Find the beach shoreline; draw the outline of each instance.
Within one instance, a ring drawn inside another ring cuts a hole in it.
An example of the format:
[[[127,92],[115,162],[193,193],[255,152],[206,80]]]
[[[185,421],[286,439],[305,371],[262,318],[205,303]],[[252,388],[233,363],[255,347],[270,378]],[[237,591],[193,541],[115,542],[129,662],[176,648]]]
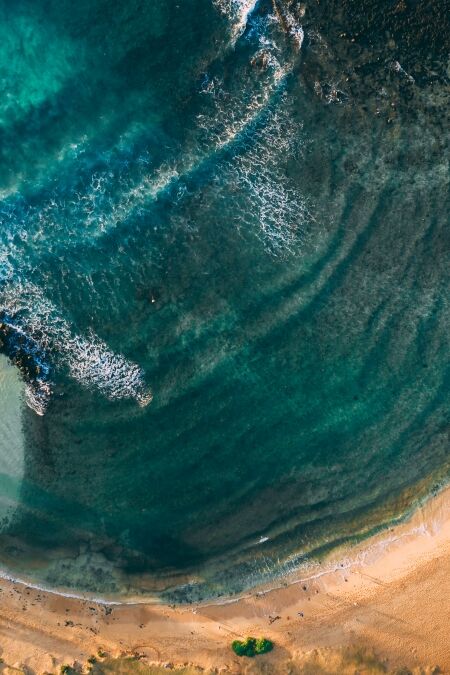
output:
[[[289,585],[309,581],[345,570],[364,563],[364,559],[396,541],[427,532],[427,522],[415,527],[411,530],[409,526],[418,512],[430,502],[434,505],[439,503],[438,497],[444,492],[444,501],[450,500],[450,484],[441,484],[413,503],[404,513],[394,516],[392,520],[379,525],[376,532],[371,534],[360,534],[357,542],[347,539],[341,544],[331,545],[329,551],[320,559],[312,555],[302,563],[296,563],[298,552],[292,553],[290,557],[280,562],[280,573],[271,575],[269,579],[249,584],[243,591],[225,593],[197,600],[186,599],[179,602],[161,597],[156,591],[139,594],[115,593],[111,595],[79,590],[69,587],[47,585],[34,579],[30,576],[20,574],[16,577],[12,570],[0,567],[0,579],[45,593],[70,599],[90,602],[106,606],[167,605],[208,607],[239,602],[252,597],[281,589]]]
[[[450,672],[450,650],[444,617],[450,615],[449,580],[450,570],[450,490],[448,486],[424,503],[405,521],[364,541],[348,550],[337,550],[312,573],[301,569],[276,587],[262,586],[237,597],[190,605],[169,605],[146,602],[113,604],[73,597],[39,589],[4,578],[0,579],[0,643],[3,662],[15,667],[26,667],[37,673],[58,672],[62,664],[83,663],[100,649],[111,655],[138,654],[144,663],[191,664],[210,673],[214,668],[229,672],[258,672],[259,667],[270,667],[269,672],[286,672],[286,663],[299,662],[313,654],[331,654],[355,646],[373,650],[392,667],[422,668],[439,666],[441,673]],[[230,649],[231,640],[249,635],[264,635],[275,642],[272,654],[253,660],[237,658]]]

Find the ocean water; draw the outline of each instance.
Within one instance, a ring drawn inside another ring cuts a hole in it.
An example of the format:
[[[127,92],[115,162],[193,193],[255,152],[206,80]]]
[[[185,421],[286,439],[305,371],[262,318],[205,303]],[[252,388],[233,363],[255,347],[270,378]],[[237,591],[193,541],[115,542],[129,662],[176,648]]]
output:
[[[0,567],[8,573],[50,587],[111,597],[149,596],[188,602],[233,593],[279,576],[345,542],[355,541],[388,525],[449,479],[449,86],[448,3],[387,2],[345,3],[253,0],[107,0],[20,0],[0,3],[0,347]]]

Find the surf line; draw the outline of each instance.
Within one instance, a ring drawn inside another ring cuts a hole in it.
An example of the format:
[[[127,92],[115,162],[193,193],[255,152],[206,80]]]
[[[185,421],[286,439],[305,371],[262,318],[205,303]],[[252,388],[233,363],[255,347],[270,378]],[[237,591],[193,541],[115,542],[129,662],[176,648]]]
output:
[[[213,3],[220,13],[224,15],[229,19],[231,26],[230,30],[231,36],[227,46],[233,48],[236,44],[238,40],[245,31],[250,17],[255,10],[260,0],[213,0]]]
[[[271,74],[270,79],[260,92],[255,93],[250,102],[244,105],[241,119],[235,120],[227,126],[226,121],[219,116],[210,120],[212,126],[223,126],[223,131],[209,152],[203,155],[191,156],[186,152],[172,163],[162,164],[151,176],[146,176],[138,183],[120,195],[111,212],[102,219],[100,227],[85,234],[81,231],[73,244],[78,245],[84,242],[88,244],[101,238],[135,214],[138,209],[144,208],[146,204],[153,202],[177,185],[190,178],[208,162],[219,158],[221,152],[232,149],[262,121],[274,98],[283,88],[289,75],[295,66],[295,57],[293,54],[285,64],[276,63]],[[290,14],[280,9],[279,0],[273,0],[278,24],[293,44],[296,54],[300,51],[303,39],[303,31]],[[234,5],[246,5],[245,20],[255,11],[259,1],[248,3],[231,3]],[[63,237],[59,243],[65,250],[72,244]],[[58,242],[52,241],[54,254],[58,256]],[[34,251],[39,241],[34,240]],[[206,117],[200,114],[199,119]]]
[[[9,324],[10,328],[38,347],[42,352],[51,356],[56,364],[66,369],[71,377],[87,388],[96,388],[106,397],[113,400],[134,398],[140,406],[144,407],[150,403],[153,397],[145,382],[144,372],[137,364],[114,352],[92,331],[88,337],[77,334],[70,322],[63,318],[55,305],[48,300],[37,286],[29,284],[23,286],[12,283],[6,287],[0,297],[0,308],[10,317]],[[27,400],[28,405],[39,415],[43,415],[50,399],[51,383],[48,379],[43,382],[31,380]]]
[[[199,157],[183,160],[183,156],[173,165],[161,166],[153,176],[144,178],[139,184],[123,195],[121,202],[126,204],[126,212],[118,218],[117,215],[109,218],[104,224],[101,231],[90,235],[90,240],[99,239],[104,236],[117,226],[118,221],[123,221],[132,217],[137,210],[144,207],[146,203],[155,201],[181,183],[192,178],[198,172],[202,171],[210,161],[219,160],[222,154],[230,151],[254,129],[262,122],[272,103],[272,99],[283,90],[289,75],[293,69],[294,64],[290,63],[284,67],[280,66],[274,74],[273,83],[264,90],[263,100],[258,96],[257,109],[251,110],[241,121],[237,128],[232,128],[225,131],[212,149],[210,153]]]
[[[219,156],[221,152],[231,149],[257,126],[271,105],[272,99],[284,89],[288,77],[293,71],[296,59],[291,57],[285,65],[278,64],[273,70],[272,81],[263,90],[263,95],[257,94],[247,106],[243,118],[235,129],[233,124],[222,135],[210,152],[206,155],[183,161],[183,156],[173,166],[161,166],[153,177],[145,177],[142,182],[123,195],[122,200],[126,204],[127,212],[124,218],[130,218],[137,208],[141,207],[148,201],[154,201],[177,183],[190,178],[208,162]],[[275,14],[282,29],[294,46],[295,55],[299,53],[303,44],[304,34],[302,27],[298,24],[292,14],[283,8],[279,0],[272,0]],[[256,9],[260,0],[253,0],[242,2],[231,2],[229,6],[243,6],[245,10],[242,15],[242,21],[245,21],[244,30],[250,16]],[[98,236],[102,236],[115,226],[117,219],[110,219],[110,224],[105,224]],[[213,124],[218,124],[221,119],[214,119]]]
[[[273,99],[282,91],[287,78],[293,67],[292,62],[278,67],[272,72],[271,80],[260,94],[256,94],[246,105],[241,118],[226,125],[219,115],[213,119],[205,120],[212,127],[222,127],[222,131],[210,151],[202,155],[192,155],[188,152],[183,153],[172,163],[161,164],[153,174],[145,176],[139,182],[120,195],[111,212],[102,217],[101,227],[85,232],[81,230],[73,241],[62,236],[52,240],[52,255],[57,257],[62,249],[66,251],[72,244],[78,246],[83,243],[91,245],[122,225],[139,210],[152,203],[186,180],[191,179],[197,172],[202,170],[208,162],[218,160],[222,153],[233,150],[243,138],[248,138],[254,129],[264,122],[264,117],[269,110]],[[9,230],[8,238],[0,250],[0,281],[6,282],[14,277],[14,268],[24,268],[23,254],[17,243],[13,243],[14,231]],[[41,246],[48,255],[47,237],[41,239],[41,235],[36,236],[16,229],[16,233],[28,240],[32,237],[34,254]],[[196,129],[197,134],[205,128]],[[12,252],[14,256],[14,266],[12,262]],[[203,120],[204,116],[200,115],[198,119]]]

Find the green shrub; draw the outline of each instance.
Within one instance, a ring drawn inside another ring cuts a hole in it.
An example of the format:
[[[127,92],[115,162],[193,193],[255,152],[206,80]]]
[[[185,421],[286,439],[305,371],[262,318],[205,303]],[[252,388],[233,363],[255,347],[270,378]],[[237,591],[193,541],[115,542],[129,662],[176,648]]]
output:
[[[260,638],[256,639],[252,637],[247,637],[244,641],[236,640],[232,642],[232,648],[236,655],[241,656],[254,657],[255,655],[267,653],[273,649],[273,643],[265,638]]]
[[[232,648],[235,653],[239,656],[253,656],[254,654],[252,645],[253,643],[253,638],[248,638],[244,641],[238,640],[232,641]],[[250,655],[248,652],[251,648],[252,652]]]
[[[263,654],[268,652],[272,650],[273,648],[273,643],[269,640],[265,638],[259,638],[256,640],[255,647],[255,653],[258,654]]]

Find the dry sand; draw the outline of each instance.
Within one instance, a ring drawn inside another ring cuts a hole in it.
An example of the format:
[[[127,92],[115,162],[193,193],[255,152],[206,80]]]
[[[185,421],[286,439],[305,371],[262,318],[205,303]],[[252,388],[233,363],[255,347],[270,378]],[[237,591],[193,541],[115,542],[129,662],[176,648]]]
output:
[[[401,667],[424,673],[438,672],[450,673],[450,488],[416,511],[409,521],[377,536],[350,551],[337,553],[317,570],[302,572],[286,586],[273,590],[260,588],[242,598],[227,603],[180,607],[150,604],[106,606],[87,600],[71,599],[0,579],[0,654],[7,674],[14,667],[37,673],[59,672],[61,664],[83,663],[100,648],[111,654],[136,653],[142,656],[141,663],[154,662],[178,665],[190,663],[209,671],[283,673],[357,673],[376,672],[364,668],[346,667],[340,659],[347,648],[368,648],[385,661],[390,673]],[[276,647],[270,654],[251,659],[236,657],[230,649],[231,640],[248,636],[266,636],[274,641]],[[326,670],[315,670],[308,666],[312,661],[326,666]]]

